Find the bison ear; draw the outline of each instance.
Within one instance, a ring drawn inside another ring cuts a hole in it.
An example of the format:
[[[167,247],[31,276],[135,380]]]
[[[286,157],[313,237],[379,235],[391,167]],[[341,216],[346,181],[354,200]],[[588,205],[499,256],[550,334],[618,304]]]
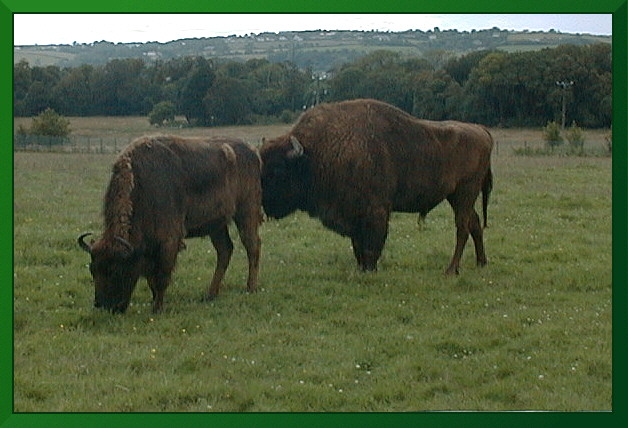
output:
[[[287,156],[290,158],[296,158],[302,156],[304,152],[304,148],[295,136],[291,135],[290,138],[290,142],[292,147],[290,151],[288,152]]]

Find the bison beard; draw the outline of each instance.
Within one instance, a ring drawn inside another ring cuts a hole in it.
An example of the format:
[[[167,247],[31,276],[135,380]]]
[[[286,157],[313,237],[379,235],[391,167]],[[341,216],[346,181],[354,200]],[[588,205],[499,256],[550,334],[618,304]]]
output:
[[[490,161],[493,139],[483,126],[453,121],[437,122],[417,119],[388,104],[373,100],[356,100],[320,105],[304,113],[288,134],[264,142],[260,150],[262,161],[262,203],[267,216],[281,218],[297,210],[302,210],[319,219],[328,228],[351,239],[355,257],[361,269],[367,271],[375,270],[387,237],[390,211],[417,212],[423,217],[446,198],[454,212],[456,228],[456,246],[446,274],[458,274],[461,255],[470,233],[475,245],[477,265],[486,265],[482,228],[474,204],[481,190],[485,226],[488,196],[492,188]]]
[[[240,140],[224,139],[185,139],[167,136],[141,138],[131,143],[114,164],[111,179],[105,196],[104,207],[105,231],[98,241],[88,243],[84,241],[89,234],[82,234],[78,239],[79,246],[91,255],[90,271],[95,285],[95,305],[118,313],[126,310],[139,277],[146,277],[153,296],[153,312],[162,310],[164,293],[169,284],[179,251],[185,248],[183,238],[209,236],[218,253],[216,269],[204,298],[213,300],[217,295],[233,250],[227,226],[233,218],[246,249],[249,262],[248,291],[252,293],[256,289],[260,250],[258,227],[262,220],[261,205],[260,160],[254,149]]]

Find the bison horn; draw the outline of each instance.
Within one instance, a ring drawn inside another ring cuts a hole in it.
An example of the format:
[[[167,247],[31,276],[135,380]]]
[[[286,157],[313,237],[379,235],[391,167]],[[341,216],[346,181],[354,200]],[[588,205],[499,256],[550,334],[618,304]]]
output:
[[[115,236],[114,239],[120,243],[131,253],[133,252],[133,247],[130,243],[130,242],[123,238],[118,236]]]
[[[288,153],[288,157],[293,158],[302,156],[304,152],[304,148],[303,147],[296,137],[292,135],[291,137],[290,135],[290,142],[292,146],[292,148]]]
[[[89,253],[91,253],[91,245],[86,243],[84,240],[84,238],[93,234],[89,232],[88,233],[84,233],[78,237],[77,241],[80,247],[81,248],[85,251]]]

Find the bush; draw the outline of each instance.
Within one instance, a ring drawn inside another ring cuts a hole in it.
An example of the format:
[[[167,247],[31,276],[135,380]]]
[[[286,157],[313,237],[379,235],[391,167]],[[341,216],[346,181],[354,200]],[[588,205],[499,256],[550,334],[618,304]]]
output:
[[[46,110],[40,113],[37,117],[33,118],[31,128],[29,133],[36,135],[56,137],[66,137],[71,133],[69,120],[60,115],[50,108],[47,108]],[[25,130],[18,130],[21,132],[25,132]]]
[[[606,149],[609,154],[612,154],[612,130],[604,137],[605,139],[605,140],[606,146],[605,144]]]
[[[279,116],[279,121],[280,119],[281,123],[289,124],[295,121],[298,116],[301,112],[295,112],[288,110],[283,110]]]
[[[566,133],[566,138],[571,148],[579,150],[582,150],[584,145],[584,133],[582,129],[578,127],[575,121],[573,121],[571,126]]]
[[[543,133],[544,139],[549,148],[553,150],[556,147],[563,143],[563,138],[560,134],[560,126],[556,122],[552,121],[547,124],[543,129]]]
[[[168,101],[165,101],[157,103],[152,110],[149,114],[149,121],[151,125],[162,126],[167,123],[174,122],[176,109],[173,103]]]

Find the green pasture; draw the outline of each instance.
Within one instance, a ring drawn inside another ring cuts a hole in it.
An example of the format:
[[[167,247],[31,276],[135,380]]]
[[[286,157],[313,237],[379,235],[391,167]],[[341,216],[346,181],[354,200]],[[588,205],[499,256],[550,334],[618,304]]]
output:
[[[349,240],[332,233],[303,213],[263,224],[260,291],[253,295],[245,294],[246,256],[233,228],[236,249],[220,297],[211,303],[200,301],[215,266],[215,252],[208,239],[189,240],[179,259],[162,315],[151,314],[149,289],[141,279],[126,315],[115,315],[94,308],[87,256],[75,243],[80,232],[101,232],[101,205],[113,155],[18,152],[14,157],[14,411],[19,412],[244,412],[486,410],[612,410],[611,316],[611,158],[602,156],[513,156],[512,146],[538,137],[541,132],[496,130],[501,146],[493,158],[495,185],[489,208],[489,227],[484,234],[489,266],[476,268],[472,243],[468,242],[459,277],[443,276],[454,248],[455,232],[452,213],[446,202],[435,209],[420,228],[415,215],[394,213],[378,273],[364,274],[357,270]]]

